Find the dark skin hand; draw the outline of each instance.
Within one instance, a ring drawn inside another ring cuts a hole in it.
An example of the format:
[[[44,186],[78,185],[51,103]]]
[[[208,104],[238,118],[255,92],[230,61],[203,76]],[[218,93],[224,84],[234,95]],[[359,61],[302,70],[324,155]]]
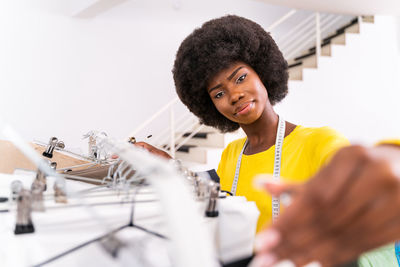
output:
[[[272,184],[266,185],[266,189],[273,193],[277,194],[287,191],[295,192],[292,203],[280,216],[273,225],[258,235],[256,245],[257,255],[254,266],[268,266],[282,259],[290,259],[298,266],[314,261],[318,261],[324,266],[333,266],[345,263],[357,258],[361,253],[400,239],[400,147],[393,145],[384,145],[371,148],[352,146],[341,149],[333,158],[330,163],[305,185],[291,186]]]
[[[132,145],[134,145],[145,149],[151,153],[167,159],[172,159],[172,158],[169,154],[164,151],[157,148],[145,142],[137,142]]]
[[[168,153],[153,146],[145,142],[134,142],[136,143],[132,143],[132,145],[140,147],[155,155],[159,156],[166,159],[172,159],[172,158]],[[110,157],[113,159],[117,159],[119,156],[115,154]]]

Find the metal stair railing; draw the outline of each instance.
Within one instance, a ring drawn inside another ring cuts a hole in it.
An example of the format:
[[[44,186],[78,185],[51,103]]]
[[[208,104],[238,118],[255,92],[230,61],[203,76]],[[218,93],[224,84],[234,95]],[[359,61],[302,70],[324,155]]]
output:
[[[203,125],[199,125],[199,122],[193,120],[193,116],[183,116],[188,119],[179,125],[175,130],[174,139],[176,140],[174,141],[175,151],[176,151],[183,145],[189,140],[186,140],[183,144],[182,142],[177,145],[176,143],[180,141],[184,137],[185,133],[189,132],[193,133],[197,133],[204,127]],[[157,143],[158,146],[162,146],[167,143],[168,143],[168,139],[160,139],[162,140]],[[170,151],[171,151],[171,142],[164,148],[166,149]],[[197,127],[195,126],[198,125]]]
[[[330,17],[321,21],[320,25],[324,25],[321,27],[315,27],[320,29],[320,34],[312,33],[314,32],[309,32],[307,36],[311,38],[313,34],[315,35],[321,36],[322,33],[326,33],[331,26],[332,26],[337,22],[341,20],[343,18],[340,16],[330,16]],[[291,58],[295,56],[300,52],[312,46],[312,42],[310,42],[306,45],[293,46],[289,49],[285,50],[284,54],[286,58]],[[318,44],[316,44],[316,47],[321,49],[321,42],[322,38],[320,36],[319,41],[316,37],[315,42],[317,43],[318,41]],[[320,52],[317,51],[317,53],[320,57]]]
[[[134,130],[133,130],[129,136],[134,136],[144,129],[162,115],[169,110],[170,116],[169,127],[165,127],[165,130],[160,133],[156,138],[152,140],[153,144],[161,148],[163,144],[169,143],[167,147],[171,157],[175,158],[175,153],[179,147],[180,147],[185,143],[180,143],[177,148],[175,144],[177,140],[183,136],[186,131],[192,130],[197,133],[199,131],[204,127],[201,125],[195,129],[192,128],[199,122],[193,122],[193,115],[183,115],[179,120],[178,128],[175,119],[175,115],[174,106],[179,102],[179,98],[175,97],[165,105],[161,108],[148,119],[141,124]],[[177,138],[176,133],[177,131],[182,132],[181,136]],[[162,138],[162,136],[167,136],[167,140]]]
[[[134,136],[136,135],[147,126],[161,115],[163,114],[163,112],[170,108],[175,104],[178,102],[178,97],[175,97],[169,102],[161,108],[154,114],[148,119],[131,132],[129,136]]]
[[[189,114],[184,114],[174,122],[178,126],[175,126],[175,132],[181,132],[188,128],[188,124],[193,125],[192,118],[192,117],[194,117]],[[169,139],[168,135],[169,135],[170,130],[167,126],[161,132],[160,130],[159,135],[154,138],[153,137],[152,143],[158,146],[161,146],[167,144]],[[197,120],[196,123],[198,123]],[[169,144],[168,147],[169,149]]]
[[[301,55],[301,51],[308,51],[310,47],[315,46],[316,50],[317,61],[321,53],[322,39],[328,36],[333,31],[342,26],[344,26],[339,24],[351,20],[352,16],[345,15],[333,14],[314,12],[301,21],[295,26],[281,37],[276,38],[276,41],[286,59],[289,60]]]
[[[200,125],[192,131],[191,132],[187,137],[183,138],[185,134],[185,132],[183,132],[177,136],[176,135],[176,140],[181,140],[180,143],[177,144],[175,149],[176,151],[184,145],[194,136],[201,131],[204,127],[204,125]]]
[[[301,35],[305,30],[305,28],[311,28],[313,27],[312,22],[313,17],[314,19],[314,14],[312,14],[305,19],[293,28],[280,38],[277,38],[277,42],[279,45],[280,49],[283,53],[284,54],[286,50],[285,48],[289,45],[295,40],[296,40],[298,36],[302,36]]]
[[[297,11],[296,9],[292,9],[277,20],[269,26],[266,30],[269,32],[273,30],[278,26],[294,15]]]

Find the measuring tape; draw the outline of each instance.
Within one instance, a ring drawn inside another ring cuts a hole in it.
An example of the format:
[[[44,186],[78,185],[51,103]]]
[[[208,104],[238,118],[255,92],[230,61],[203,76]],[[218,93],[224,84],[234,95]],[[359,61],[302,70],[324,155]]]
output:
[[[285,131],[285,122],[281,116],[279,116],[279,120],[278,125],[275,146],[275,154],[274,161],[273,180],[278,182],[280,179],[281,157],[282,155],[282,149]],[[242,157],[244,151],[248,143],[247,138],[240,153],[237,162],[234,179],[231,189],[232,195],[236,195],[237,185],[238,185],[239,175]],[[272,219],[275,220],[279,216],[280,210],[280,197],[272,197]]]

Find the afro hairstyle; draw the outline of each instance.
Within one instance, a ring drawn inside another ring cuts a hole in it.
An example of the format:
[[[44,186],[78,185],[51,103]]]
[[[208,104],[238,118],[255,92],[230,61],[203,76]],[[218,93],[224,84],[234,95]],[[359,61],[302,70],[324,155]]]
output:
[[[203,24],[201,28],[195,29],[181,44],[178,50],[172,72],[178,96],[191,112],[197,116],[203,124],[217,128],[222,132],[229,132],[239,129],[239,124],[224,117],[215,107],[207,91],[208,82],[218,73],[236,62],[244,62],[254,69],[267,89],[270,103],[273,105],[280,101],[287,95],[288,71],[288,65],[281,52],[272,38],[259,24],[245,18],[234,15],[228,15],[223,17],[211,20]]]

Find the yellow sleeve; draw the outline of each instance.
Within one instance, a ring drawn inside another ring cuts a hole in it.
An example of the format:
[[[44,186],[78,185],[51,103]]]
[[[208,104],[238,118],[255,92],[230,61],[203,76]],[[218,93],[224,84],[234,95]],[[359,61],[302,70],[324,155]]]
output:
[[[375,145],[382,145],[386,144],[391,145],[396,145],[400,146],[400,139],[386,139],[381,141],[380,141]]]
[[[332,157],[339,149],[344,147],[350,145],[349,141],[345,136],[333,129],[329,127],[323,127],[318,129],[320,131],[316,131],[313,137],[315,142],[318,142],[315,153],[315,161],[317,164],[317,170],[321,168],[324,165],[329,162]]]

